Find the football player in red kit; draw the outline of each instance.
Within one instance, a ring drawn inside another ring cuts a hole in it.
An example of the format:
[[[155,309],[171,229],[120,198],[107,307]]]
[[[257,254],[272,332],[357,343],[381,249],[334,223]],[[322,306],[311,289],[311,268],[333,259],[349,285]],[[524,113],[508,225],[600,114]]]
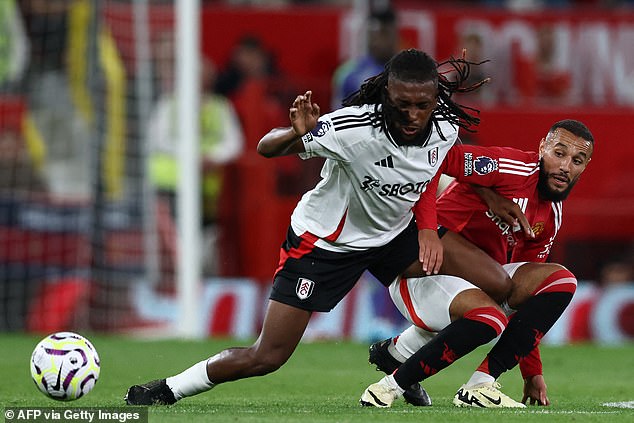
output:
[[[562,222],[562,203],[590,161],[594,146],[593,135],[580,121],[564,120],[554,124],[540,144],[538,152],[527,152],[511,148],[456,145],[449,152],[440,171],[457,179],[436,201],[439,234],[443,248],[432,251],[441,255],[434,269],[441,274],[419,278],[404,279],[391,287],[390,292],[397,307],[413,325],[396,338],[379,342],[370,346],[370,361],[390,375],[366,389],[360,401],[366,405],[387,406],[413,384],[430,376],[451,363],[451,354],[435,344],[433,336],[459,317],[452,312],[461,293],[479,287],[503,305],[512,317],[500,338],[469,381],[459,389],[453,401],[456,406],[496,407],[523,407],[526,400],[542,405],[549,405],[537,346],[541,338],[554,324],[571,300],[576,288],[576,277],[561,265],[545,263]],[[522,403],[515,401],[502,393],[496,380],[502,373],[514,367],[519,362],[525,383]],[[434,218],[434,187],[430,186],[415,208],[418,226],[424,234],[437,226]],[[513,201],[512,205],[495,203],[496,197],[470,184],[492,187],[498,194]],[[421,363],[417,356],[431,348],[438,348],[437,362]]]

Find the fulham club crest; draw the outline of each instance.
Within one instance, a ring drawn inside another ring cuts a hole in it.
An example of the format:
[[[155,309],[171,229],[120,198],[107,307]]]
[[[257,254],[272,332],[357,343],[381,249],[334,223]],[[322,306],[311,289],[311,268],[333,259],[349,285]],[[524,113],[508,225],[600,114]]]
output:
[[[437,164],[438,160],[438,147],[436,147],[428,151],[428,159],[429,163],[431,166],[435,166]]]
[[[299,278],[296,288],[296,295],[300,300],[304,300],[308,298],[312,294],[315,283],[309,279],[303,278]]]

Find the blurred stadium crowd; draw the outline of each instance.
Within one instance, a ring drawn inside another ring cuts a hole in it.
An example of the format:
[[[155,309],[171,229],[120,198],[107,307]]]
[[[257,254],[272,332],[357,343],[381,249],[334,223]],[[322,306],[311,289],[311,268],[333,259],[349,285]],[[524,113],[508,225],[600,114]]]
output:
[[[311,88],[324,111],[342,99],[341,84],[353,70],[361,80],[377,70],[396,49],[411,47],[427,50],[441,61],[466,49],[469,60],[487,61],[474,79],[492,77],[491,83],[476,96],[459,99],[482,110],[483,126],[477,135],[464,134],[463,142],[531,147],[556,116],[578,118],[588,124],[597,138],[597,153],[586,181],[582,182],[566,205],[566,219],[553,258],[599,288],[634,282],[634,198],[630,143],[620,141],[623,133],[631,133],[634,87],[634,0],[513,0],[437,1],[283,0],[202,0],[201,151],[204,276],[214,278],[251,278],[266,289],[275,266],[279,244],[291,211],[299,196],[319,179],[320,162],[300,164],[297,158],[278,159],[274,167],[258,159],[253,147],[268,128],[287,124],[288,106],[297,93]],[[174,292],[178,162],[176,158],[174,80],[175,50],[173,0],[148,0],[146,9],[138,9],[139,2],[119,0],[5,0],[0,4],[0,228],[0,329],[42,328],[41,318],[31,311],[48,300],[62,318],[82,319],[94,328],[108,330],[138,323],[129,317],[140,281],[149,282],[160,293]]]

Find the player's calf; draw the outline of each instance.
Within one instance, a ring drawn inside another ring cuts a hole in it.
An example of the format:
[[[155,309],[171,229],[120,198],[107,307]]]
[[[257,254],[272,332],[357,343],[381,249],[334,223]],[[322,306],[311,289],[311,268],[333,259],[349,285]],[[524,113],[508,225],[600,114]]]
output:
[[[533,292],[533,296],[527,299],[511,317],[507,328],[478,369],[480,372],[488,374],[495,380],[504,372],[511,369],[517,365],[519,359],[527,356],[540,343],[541,339],[555,323],[564,311],[572,299],[577,283],[575,276],[566,269],[560,269],[549,275]]]

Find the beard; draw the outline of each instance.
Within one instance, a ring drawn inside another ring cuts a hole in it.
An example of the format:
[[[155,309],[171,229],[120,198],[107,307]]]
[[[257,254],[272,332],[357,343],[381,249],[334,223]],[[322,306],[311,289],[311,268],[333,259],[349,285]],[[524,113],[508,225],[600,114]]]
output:
[[[540,197],[545,200],[555,202],[559,202],[563,201],[567,198],[570,193],[576,182],[577,181],[571,181],[566,189],[560,192],[551,189],[548,184],[548,176],[544,169],[543,158],[541,158],[539,164],[540,169],[538,181],[537,186],[538,193]]]

